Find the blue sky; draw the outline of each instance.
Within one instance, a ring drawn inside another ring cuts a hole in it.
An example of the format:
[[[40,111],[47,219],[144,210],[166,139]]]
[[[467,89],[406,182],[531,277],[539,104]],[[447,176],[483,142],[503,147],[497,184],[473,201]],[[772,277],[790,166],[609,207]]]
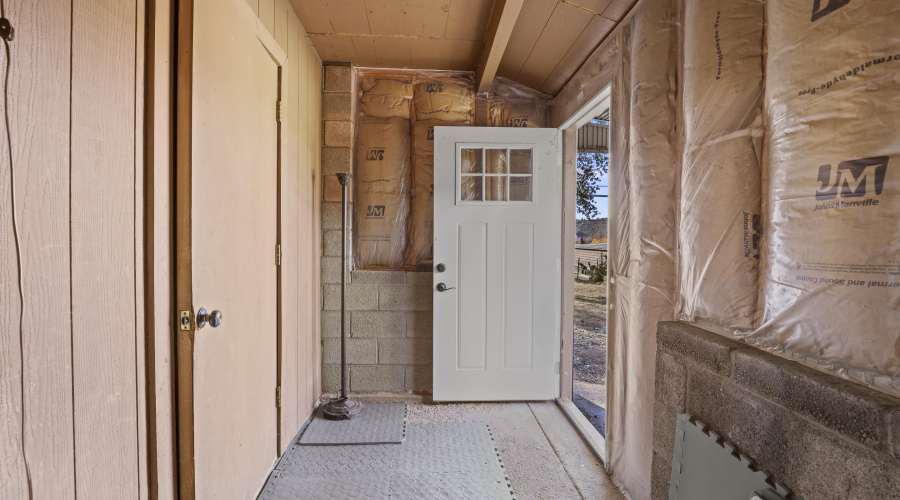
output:
[[[608,217],[608,198],[595,198],[595,203],[598,209],[599,214],[599,218],[604,218]],[[600,186],[608,186],[609,182],[608,175],[604,175],[600,177]],[[602,187],[598,189],[598,194],[608,195],[608,187]]]

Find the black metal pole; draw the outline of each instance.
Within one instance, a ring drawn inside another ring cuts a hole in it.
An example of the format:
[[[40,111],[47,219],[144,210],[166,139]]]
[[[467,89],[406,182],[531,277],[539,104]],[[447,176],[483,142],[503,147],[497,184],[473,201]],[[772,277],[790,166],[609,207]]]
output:
[[[349,182],[352,176],[351,174],[338,174],[338,178],[342,185],[342,242],[341,265],[341,371],[341,392],[340,396],[343,400],[347,398],[346,341],[346,270],[348,266],[347,255],[347,239],[348,202],[347,198]]]
[[[348,173],[337,173],[337,177],[342,186],[342,236],[341,269],[341,344],[341,386],[340,395],[325,405],[324,412],[325,417],[332,420],[344,420],[349,419],[360,413],[364,407],[360,402],[350,399],[347,395],[346,337],[346,271],[349,265],[347,257],[348,223],[348,188],[352,175]]]

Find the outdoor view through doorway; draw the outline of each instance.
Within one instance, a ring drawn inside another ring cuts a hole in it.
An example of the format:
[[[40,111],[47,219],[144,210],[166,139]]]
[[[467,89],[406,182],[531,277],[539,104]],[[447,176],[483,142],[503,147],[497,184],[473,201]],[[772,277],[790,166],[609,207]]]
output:
[[[573,284],[574,288],[573,403],[601,435],[605,437],[607,382],[607,289],[608,233],[608,170],[609,166],[608,143],[608,110],[579,128],[576,178],[576,219],[575,264]]]

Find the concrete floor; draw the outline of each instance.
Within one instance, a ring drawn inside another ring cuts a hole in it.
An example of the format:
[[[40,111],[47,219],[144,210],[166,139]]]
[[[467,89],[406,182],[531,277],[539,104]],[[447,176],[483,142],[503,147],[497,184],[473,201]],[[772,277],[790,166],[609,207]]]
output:
[[[552,402],[534,403],[477,403],[457,404],[409,403],[409,423],[459,421],[484,421],[490,424],[517,500],[572,500],[583,499],[594,500],[625,499],[599,461],[557,405]]]

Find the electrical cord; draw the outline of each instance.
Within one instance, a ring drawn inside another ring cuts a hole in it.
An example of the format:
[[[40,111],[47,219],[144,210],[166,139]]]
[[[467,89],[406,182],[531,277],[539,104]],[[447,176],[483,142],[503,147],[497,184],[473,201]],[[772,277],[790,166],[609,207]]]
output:
[[[0,36],[3,40],[6,62],[4,71],[3,88],[4,114],[10,171],[10,187],[13,233],[16,257],[17,275],[18,288],[20,301],[19,320],[20,374],[20,380],[22,403],[21,432],[21,446],[26,475],[29,499],[33,499],[33,492],[32,481],[25,443],[26,432],[25,419],[25,406],[26,402],[25,385],[24,332],[24,314],[25,304],[21,250],[18,226],[14,170],[12,147],[9,105],[9,81],[11,65],[11,53],[10,42],[14,37],[14,30],[10,22],[6,17],[4,0],[0,0]]]

